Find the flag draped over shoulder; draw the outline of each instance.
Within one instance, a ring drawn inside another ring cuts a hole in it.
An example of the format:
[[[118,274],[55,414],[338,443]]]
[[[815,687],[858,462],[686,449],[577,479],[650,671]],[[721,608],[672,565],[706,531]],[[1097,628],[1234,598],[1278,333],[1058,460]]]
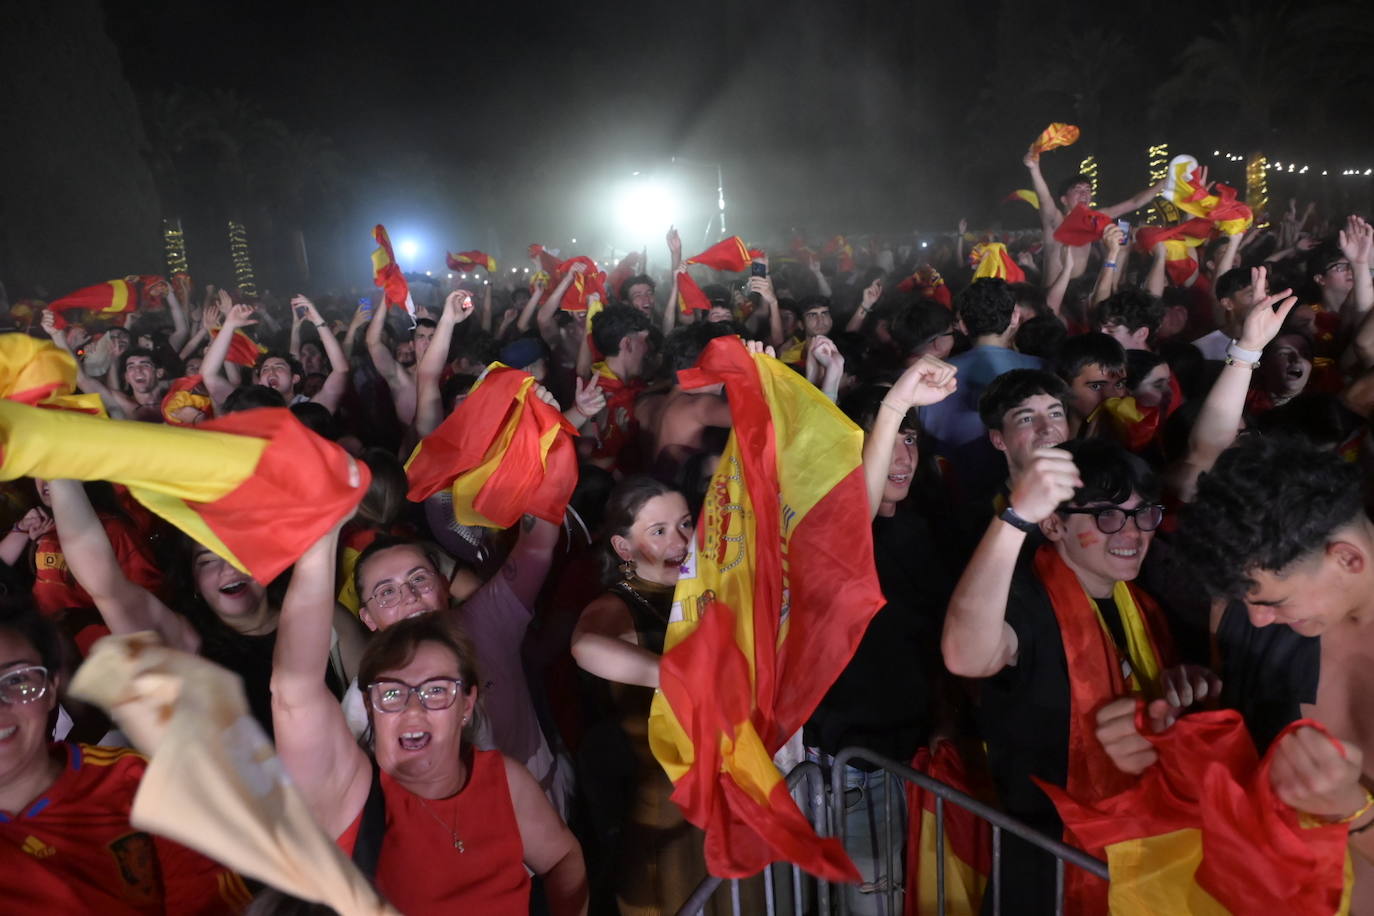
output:
[[[725,272],[737,272],[745,270],[754,258],[762,255],[762,251],[750,250],[740,236],[733,236],[712,246],[701,253],[685,260],[686,265],[698,264]],[[685,271],[677,274],[679,307],[684,314],[693,310],[709,310],[711,306],[709,300],[696,282]]]
[[[494,363],[471,392],[436,430],[420,442],[408,460],[409,499],[418,502],[445,488],[452,490],[455,519],[463,525],[505,528],[516,524],[525,513],[559,524],[577,481],[577,461],[571,437],[577,434],[556,408],[541,401],[533,391],[535,380],[526,372]]]
[[[706,830],[705,853],[710,873],[723,877],[750,876],[772,861],[787,860],[830,880],[858,880],[859,876],[837,839],[818,839],[793,802],[772,756],[806,720],[849,660],[869,622],[883,602],[876,579],[861,457],[863,433],[805,380],[773,357],[749,354],[737,336],[712,340],[695,368],[678,374],[687,389],[724,382],[734,426],[703,506],[690,561],[678,582],[649,723],[650,746],[676,786],[672,797],[688,820]]]
[[[392,245],[384,225],[379,224],[374,227],[373,236],[379,247],[371,255],[373,267],[374,285],[383,290],[385,302],[390,307],[405,308],[409,294],[408,283],[396,261]]]
[[[974,268],[973,279],[992,278],[999,278],[1011,283],[1018,283],[1026,281],[1024,271],[1011,257],[1004,243],[989,242],[976,245],[970,252],[970,261]]]
[[[47,308],[55,314],[57,328],[66,327],[64,313],[70,310],[79,309],[89,310],[95,316],[113,316],[133,311],[139,306],[140,292],[135,282],[136,278],[122,278],[79,289],[50,303]]]
[[[1072,842],[1107,860],[1111,875],[1108,902],[1114,916],[1152,916],[1159,913],[1228,914],[1300,913],[1321,916],[1348,912],[1348,887],[1345,879],[1348,828],[1344,825],[1305,826],[1300,815],[1276,798],[1268,773],[1278,741],[1299,726],[1323,727],[1307,719],[1290,724],[1260,761],[1239,712],[1225,711],[1196,713],[1182,718],[1162,734],[1153,734],[1144,720],[1143,702],[1137,716],[1137,729],[1154,746],[1159,759],[1125,790],[1101,799],[1084,798],[1052,786],[1042,786],[1057,806]]]
[[[1044,152],[1074,144],[1080,138],[1080,127],[1061,122],[1053,122],[1043,130],[1029,148],[1029,152],[1032,157],[1038,160],[1040,155]]]
[[[273,580],[337,522],[352,514],[371,480],[367,467],[353,462],[341,448],[309,431],[286,408],[262,408],[212,420],[192,429],[90,416],[69,411],[43,410],[0,399],[0,481],[27,476],[107,481],[125,486],[137,501],[263,584]]]
[[[493,257],[479,250],[471,250],[455,254],[449,253],[446,260],[449,268],[453,270],[467,271],[477,268],[483,269],[490,273],[494,273],[497,269],[497,262]]]

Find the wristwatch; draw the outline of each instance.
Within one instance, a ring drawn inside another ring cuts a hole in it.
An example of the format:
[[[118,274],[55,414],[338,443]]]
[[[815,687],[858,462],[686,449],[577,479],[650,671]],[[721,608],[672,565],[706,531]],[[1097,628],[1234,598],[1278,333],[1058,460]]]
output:
[[[1026,533],[1033,533],[1039,531],[1039,525],[1022,518],[1009,504],[998,517],[1003,521],[1015,528]]]

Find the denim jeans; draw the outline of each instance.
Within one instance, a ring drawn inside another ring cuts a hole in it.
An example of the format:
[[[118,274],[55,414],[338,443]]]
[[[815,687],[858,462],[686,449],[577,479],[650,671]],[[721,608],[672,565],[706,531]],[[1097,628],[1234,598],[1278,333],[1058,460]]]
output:
[[[844,774],[845,798],[844,847],[861,874],[860,884],[844,885],[848,912],[857,916],[899,916],[903,911],[903,882],[907,828],[906,795],[902,781],[881,771],[868,772],[846,765]],[[829,795],[831,758],[808,749],[808,758],[821,764],[827,775],[826,784]],[[892,911],[887,910],[887,893],[890,885],[895,888]],[[891,798],[891,826],[887,822],[887,800]],[[891,857],[891,873],[888,867],[889,846]]]

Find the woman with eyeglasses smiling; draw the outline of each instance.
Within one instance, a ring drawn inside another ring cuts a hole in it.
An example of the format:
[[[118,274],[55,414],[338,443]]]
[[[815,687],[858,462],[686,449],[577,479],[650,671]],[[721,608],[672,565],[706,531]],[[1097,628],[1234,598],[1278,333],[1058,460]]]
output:
[[[334,604],[335,530],[309,549],[297,563],[281,612],[272,677],[273,710],[279,756],[319,824],[376,884],[381,893],[404,913],[459,911],[487,914],[527,914],[531,873],[541,875],[551,914],[586,913],[586,875],[580,847],[525,766],[495,750],[476,750],[469,734],[480,694],[474,647],[450,614],[420,613],[397,620],[375,634],[359,664],[359,682],[366,698],[369,727],[361,745],[354,741],[341,708],[317,676],[328,655],[330,617]],[[433,583],[407,579],[411,591],[426,591]]]
[[[57,704],[61,675],[58,637],[52,626],[29,605],[9,601],[0,606],[0,864],[0,898],[6,913],[227,913],[240,911],[250,896],[240,877],[177,843],[142,832],[129,823],[129,813],[148,761],[131,749],[51,741],[50,719]]]

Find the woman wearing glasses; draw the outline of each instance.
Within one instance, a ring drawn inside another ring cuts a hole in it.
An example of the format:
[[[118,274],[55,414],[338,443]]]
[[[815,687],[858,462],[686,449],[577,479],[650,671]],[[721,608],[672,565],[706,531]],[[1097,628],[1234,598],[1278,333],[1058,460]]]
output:
[[[58,702],[59,646],[54,627],[29,606],[0,606],[0,863],[0,899],[6,912],[99,913],[165,912],[170,913],[239,912],[250,897],[240,878],[205,857],[168,840],[143,833],[129,824],[129,813],[147,763],[145,758],[129,749],[50,741],[49,719]]]
[[[423,602],[411,614],[397,615],[373,637],[360,663],[359,677],[367,702],[371,754],[354,741],[341,708],[318,678],[329,649],[329,624],[334,605],[335,530],[309,549],[296,565],[281,615],[271,681],[278,753],[318,823],[374,878],[380,891],[404,913],[459,912],[525,915],[529,906],[529,871],[542,877],[551,912],[559,916],[586,912],[586,876],[580,848],[527,769],[498,752],[474,749],[469,734],[480,691],[474,650],[450,614],[424,613]],[[415,598],[433,593],[432,570],[415,565],[400,580]]]

